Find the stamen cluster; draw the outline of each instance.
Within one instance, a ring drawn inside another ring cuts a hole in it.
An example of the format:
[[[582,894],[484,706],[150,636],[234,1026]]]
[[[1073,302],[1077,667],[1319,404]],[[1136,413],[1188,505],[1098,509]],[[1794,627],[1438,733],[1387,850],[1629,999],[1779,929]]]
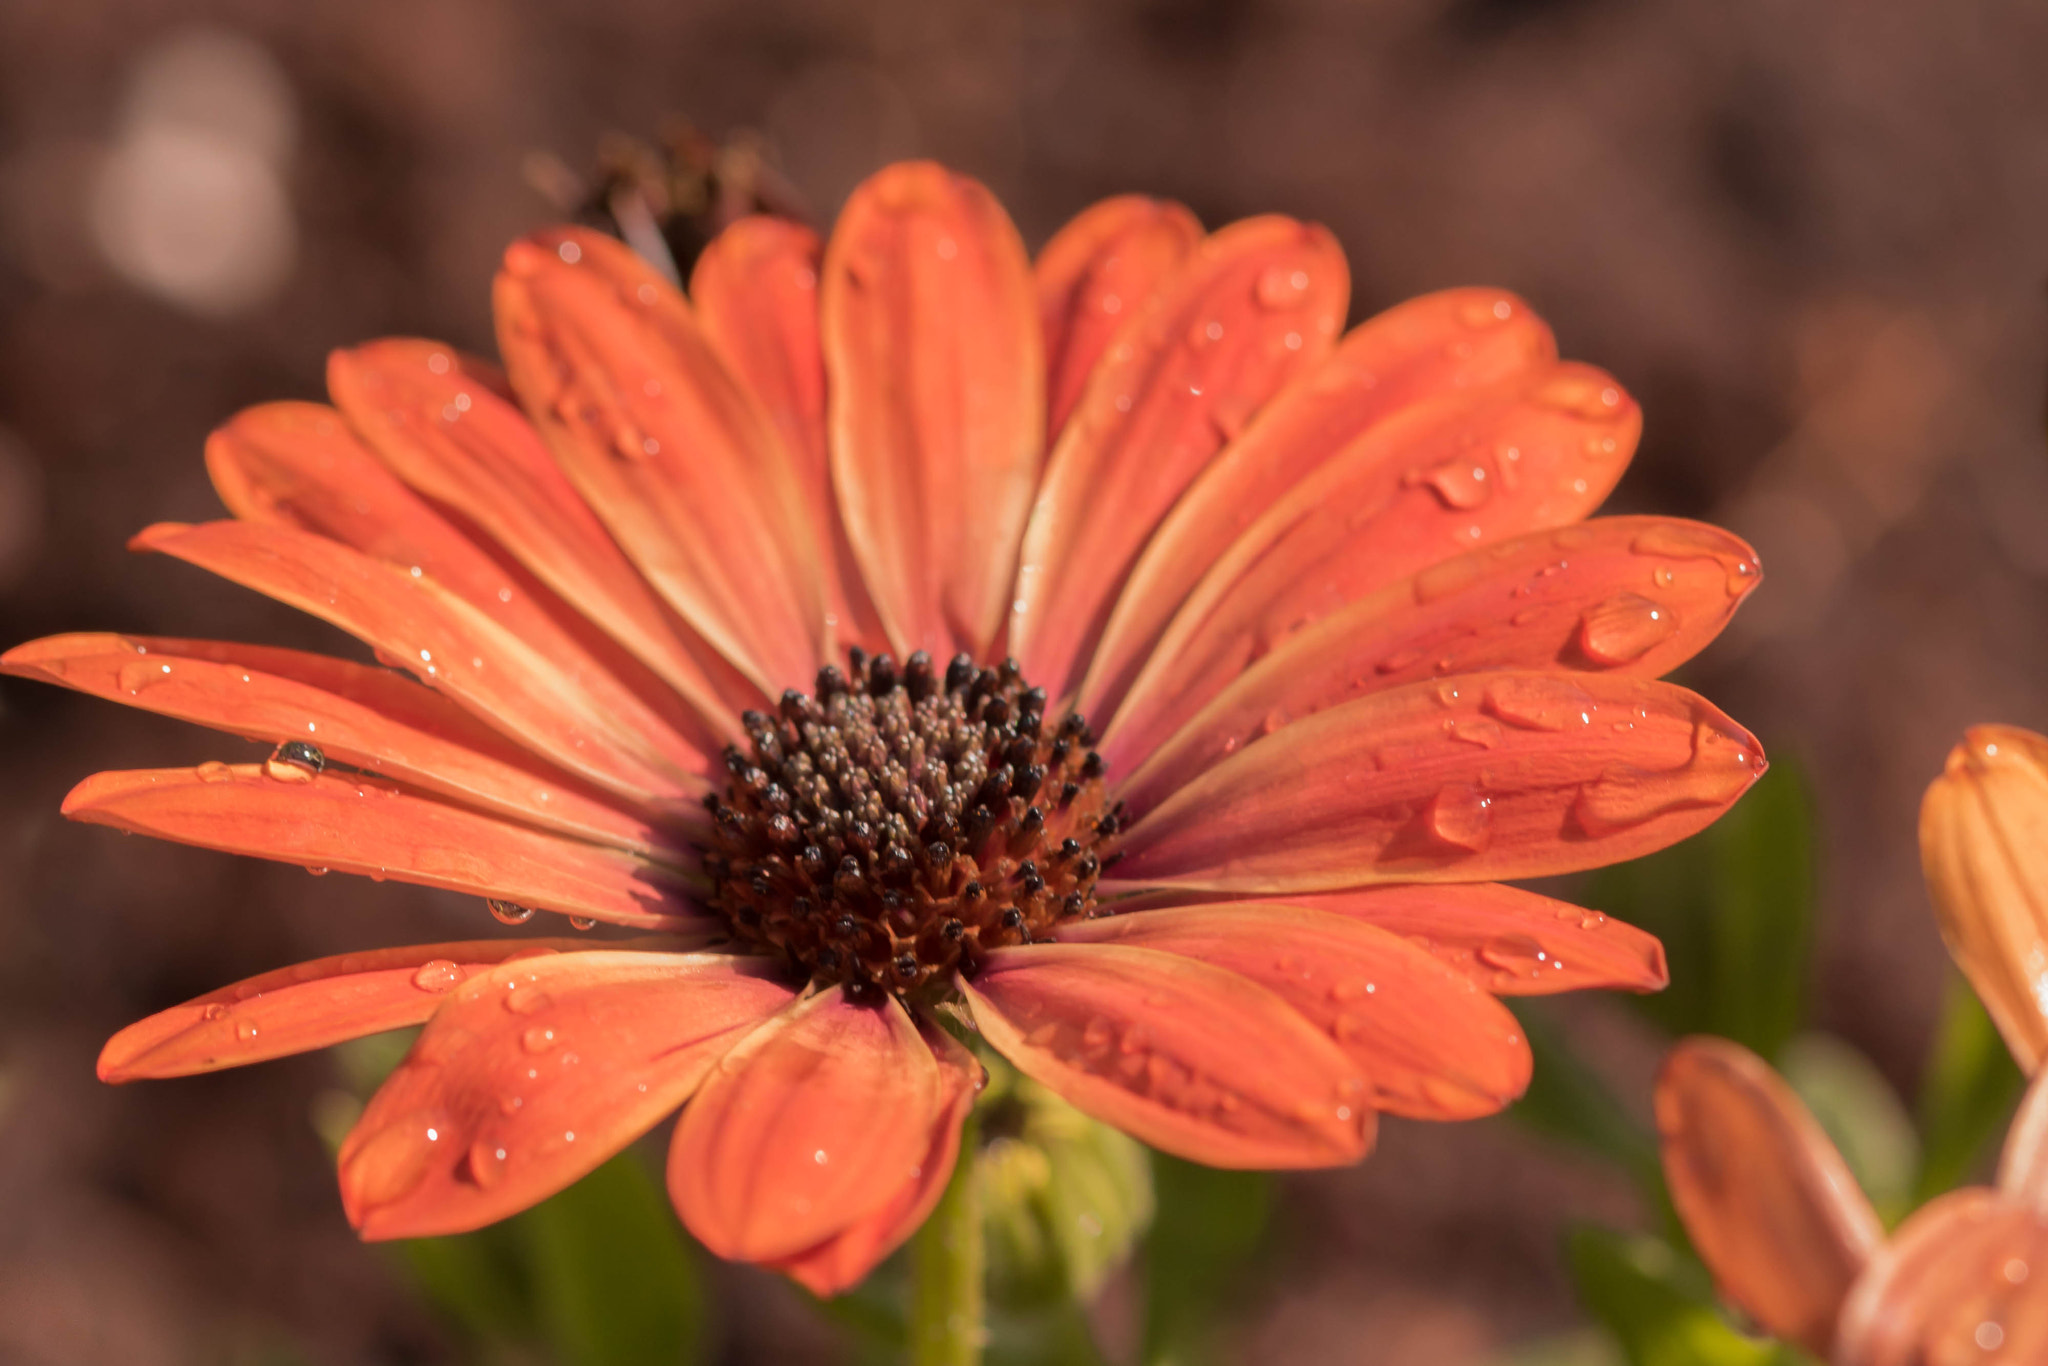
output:
[[[753,754],[729,745],[724,757],[731,779],[727,794],[707,797],[715,829],[704,863],[714,882],[713,900],[744,945],[784,956],[815,982],[845,983],[854,997],[908,992],[955,970],[973,975],[991,950],[1046,936],[1059,921],[1092,915],[1096,882],[1118,829],[1118,814],[1107,807],[1093,738],[1078,713],[1047,726],[1045,690],[1027,686],[1014,660],[986,669],[962,653],[938,677],[923,651],[904,662],[854,649],[847,673],[828,665],[818,676],[815,695],[786,691],[775,716],[750,711],[743,716]]]

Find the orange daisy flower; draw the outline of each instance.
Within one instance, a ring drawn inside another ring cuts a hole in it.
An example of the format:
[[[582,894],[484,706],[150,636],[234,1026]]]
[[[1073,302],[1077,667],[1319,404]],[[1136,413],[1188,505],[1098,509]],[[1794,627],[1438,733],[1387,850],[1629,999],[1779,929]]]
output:
[[[363,639],[390,669],[247,645],[81,634],[17,647],[5,668],[278,745],[268,763],[94,775],[66,799],[67,815],[201,846],[476,893],[514,922],[537,908],[653,933],[631,943],[499,938],[345,955],[249,980],[137,1023],[108,1043],[100,1074],[115,1081],[224,1068],[423,1021],[426,1029],[343,1145],[339,1176],[348,1216],[369,1239],[455,1232],[506,1216],[565,1186],[679,1107],[668,1184],[683,1220],[717,1254],[783,1268],[822,1293],[850,1285],[919,1224],[945,1183],[980,1069],[940,1022],[947,1015],[1083,1110],[1161,1148],[1221,1167],[1349,1164],[1369,1150],[1377,1112],[1449,1120],[1495,1111],[1527,1084],[1529,1049],[1497,994],[1664,984],[1658,942],[1604,917],[1497,883],[1633,858],[1704,827],[1763,771],[1756,741],[1701,697],[1654,680],[1708,643],[1759,578],[1753,552],[1722,530],[1653,516],[1587,521],[1633,453],[1639,410],[1605,372],[1557,359],[1551,332],[1516,298],[1475,288],[1421,297],[1338,337],[1349,294],[1345,258],[1322,228],[1266,216],[1206,234],[1179,205],[1126,196],[1087,210],[1031,263],[1003,210],[980,185],[927,163],[886,168],[854,193],[828,243],[788,221],[746,219],[711,244],[684,294],[613,239],[569,228],[512,246],[494,292],[504,372],[434,341],[382,340],[332,357],[331,402],[260,405],[214,434],[206,459],[234,521],[150,527],[135,540],[299,607]]]
[[[2048,1077],[2037,1076],[2007,1135],[1995,1188],[1965,1187],[1938,1197],[1914,1212],[1890,1238],[1835,1147],[1791,1089],[1762,1059],[1731,1041],[1703,1036],[1681,1041],[1666,1060],[1655,1092],[1663,1165],[1676,1210],[1722,1293],[1773,1335],[1801,1345],[1840,1366],[1895,1366],[1986,1361],[2039,1362],[2048,1352],[2048,1104]]]

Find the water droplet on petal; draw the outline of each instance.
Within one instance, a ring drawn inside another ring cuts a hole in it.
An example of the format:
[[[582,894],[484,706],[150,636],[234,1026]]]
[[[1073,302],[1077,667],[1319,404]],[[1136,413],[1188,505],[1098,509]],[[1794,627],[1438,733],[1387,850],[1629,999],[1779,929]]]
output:
[[[381,1128],[341,1163],[340,1179],[348,1204],[354,1209],[369,1209],[391,1203],[407,1194],[419,1184],[436,1154],[441,1131],[448,1126],[436,1111],[415,1111]]]
[[[208,1021],[218,1020],[225,1017],[228,1013],[228,1007],[220,1002],[212,1002],[205,1006],[202,1012],[202,1018]]]
[[[1692,807],[1721,805],[1738,795],[1764,771],[1761,756],[1752,756],[1747,740],[1727,734],[1702,719],[1694,725],[1693,752],[1687,763],[1675,769],[1654,771],[1623,764],[1610,769],[1598,779],[1582,787],[1572,810],[1584,833],[1598,837],[1641,824],[1670,811]]]
[[[230,766],[222,762],[209,760],[200,764],[193,771],[202,782],[215,783],[231,781],[234,775]]]
[[[1518,676],[1497,679],[1487,685],[1484,700],[1484,710],[1506,723],[1522,729],[1544,731],[1559,731],[1575,720],[1591,703],[1583,691],[1562,680]]]
[[[1274,265],[1261,272],[1254,291],[1256,300],[1261,306],[1271,309],[1282,309],[1298,303],[1308,290],[1310,278],[1307,272],[1297,267]]]
[[[1475,852],[1485,849],[1490,837],[1491,800],[1469,785],[1458,784],[1444,788],[1431,800],[1426,817],[1430,831],[1438,839],[1453,846]]]
[[[1678,621],[1668,607],[1634,593],[1623,593],[1610,598],[1585,613],[1580,622],[1580,646],[1586,657],[1598,665],[1615,666],[1631,663],[1671,637],[1678,629]]]
[[[413,975],[412,982],[416,988],[432,993],[442,993],[450,990],[462,981],[461,969],[452,961],[445,959],[435,959],[422,964]]]
[[[597,923],[595,918],[573,915],[568,917],[569,924],[578,931],[589,931],[594,929]]]
[[[468,1155],[469,1172],[476,1185],[487,1190],[493,1188],[502,1176],[508,1154],[507,1150],[492,1140],[480,1138],[471,1144]]]
[[[326,762],[323,750],[307,741],[292,740],[279,745],[265,762],[264,769],[266,776],[276,781],[292,784],[310,784],[324,769]]]
[[[487,906],[494,918],[507,925],[521,925],[532,919],[535,912],[534,908],[522,905],[504,899],[492,898],[487,900]]]
[[[1477,950],[1477,957],[1493,969],[1518,977],[1535,977],[1540,975],[1549,958],[1540,942],[1526,935],[1508,934],[1491,938]]]
[[[545,1026],[536,1026],[526,1030],[521,1037],[522,1047],[530,1053],[545,1052],[554,1046],[556,1039],[556,1033],[552,1028]]]
[[[239,1041],[246,1042],[256,1039],[260,1031],[259,1027],[255,1022],[244,1018],[236,1023],[236,1034]]]
[[[329,875],[330,869],[325,866],[308,865],[305,869],[308,875],[316,877],[323,877]]]
[[[161,681],[169,672],[170,666],[140,661],[134,661],[122,666],[118,672],[117,679],[120,688],[131,694],[137,694],[153,684]]]
[[[1426,470],[1410,470],[1403,478],[1404,486],[1412,487],[1427,483],[1447,507],[1455,509],[1469,509],[1484,504],[1492,495],[1488,468],[1467,456],[1461,456]]]

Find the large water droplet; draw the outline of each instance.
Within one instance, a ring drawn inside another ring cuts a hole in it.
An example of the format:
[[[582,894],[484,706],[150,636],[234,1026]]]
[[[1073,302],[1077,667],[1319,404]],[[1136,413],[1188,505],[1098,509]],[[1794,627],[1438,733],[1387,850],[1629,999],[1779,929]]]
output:
[[[568,917],[568,922],[576,931],[592,931],[598,922],[596,918],[572,915]]]
[[[528,1053],[539,1053],[547,1051],[555,1045],[557,1037],[555,1029],[545,1026],[535,1026],[525,1030],[521,1037],[522,1046]]]
[[[508,1150],[492,1139],[479,1138],[471,1144],[468,1153],[469,1172],[476,1185],[485,1190],[495,1187],[504,1174],[505,1165],[509,1155]]]
[[[265,762],[264,769],[266,776],[276,781],[293,784],[310,784],[324,769],[326,762],[323,750],[309,742],[294,740],[279,744]]]
[[[1679,625],[1670,608],[1635,593],[1622,593],[1610,598],[1584,613],[1580,625],[1580,646],[1586,657],[1598,665],[1615,666],[1631,663],[1672,637]]]
[[[162,681],[172,671],[169,664],[137,660],[124,665],[118,670],[117,680],[120,688],[131,694],[137,694],[152,685]]]
[[[412,976],[412,984],[418,989],[432,993],[443,993],[452,989],[462,981],[461,969],[452,961],[445,959],[435,959],[422,964]]]
[[[1427,814],[1429,829],[1436,838],[1453,846],[1475,852],[1485,849],[1490,837],[1491,800],[1469,785],[1458,784],[1444,788],[1432,799]]]
[[[1412,487],[1426,483],[1448,507],[1462,510],[1479,506],[1490,498],[1492,489],[1487,468],[1469,457],[1461,456],[1426,470],[1410,470],[1403,479],[1404,486]]]
[[[1539,976],[1550,959],[1542,944],[1530,936],[1519,934],[1503,934],[1490,939],[1477,950],[1477,957],[1484,963],[1500,972],[1519,978],[1533,978]]]
[[[1560,731],[1592,706],[1591,700],[1583,691],[1561,680],[1526,677],[1506,677],[1497,679],[1487,685],[1484,697],[1485,710],[1507,724],[1528,730]]]
[[[1740,794],[1766,767],[1745,739],[1728,735],[1703,720],[1695,722],[1692,754],[1687,763],[1673,770],[1652,771],[1621,764],[1582,788],[1572,810],[1584,833],[1598,837],[1636,826],[1676,809],[1724,804]]]
[[[211,760],[199,764],[194,771],[196,776],[204,783],[217,783],[231,781],[235,775],[229,765],[217,760]]]
[[[1621,411],[1624,397],[1620,389],[1609,380],[1580,374],[1565,373],[1557,375],[1538,388],[1533,397],[1538,404],[1565,412],[1585,420],[1594,421],[1613,417]]]
[[[502,923],[509,925],[519,925],[530,921],[535,913],[534,908],[522,905],[505,899],[489,898],[486,903],[491,914]]]

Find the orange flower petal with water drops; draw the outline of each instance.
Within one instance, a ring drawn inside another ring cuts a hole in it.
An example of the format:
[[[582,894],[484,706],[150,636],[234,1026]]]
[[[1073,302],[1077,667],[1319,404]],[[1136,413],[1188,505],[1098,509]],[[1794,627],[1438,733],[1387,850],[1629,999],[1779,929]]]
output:
[[[1395,935],[1344,916],[1273,902],[1222,903],[1111,916],[1060,927],[1061,943],[1126,945],[1194,958],[1265,986],[1332,1039],[1356,1062],[1369,1082],[1369,1105],[1378,1110],[1417,1119],[1461,1120],[1495,1113],[1521,1094],[1530,1079],[1531,1053],[1515,1017],[1468,978]]]
[[[1228,1168],[1312,1168],[1354,1163],[1369,1151],[1374,1131],[1370,1081],[1355,1060],[1275,993],[1238,974],[1177,954],[1121,945],[1059,943],[997,950],[977,977],[961,985],[982,1036],[1018,1068],[1083,1111],[1165,1151],[1212,1166]]]
[[[935,1207],[953,1173],[960,1146],[963,1123],[984,1081],[984,1070],[967,1049],[928,1022],[920,1027],[938,1062],[945,1101],[927,1153],[896,1197],[887,1205],[814,1248],[775,1263],[773,1268],[784,1272],[821,1297],[835,1296],[859,1284],[874,1267],[916,1232]]]
[[[1533,533],[1442,562],[1330,614],[1279,645],[1190,715],[1190,696],[1155,689],[1145,713],[1122,716],[1098,746],[1111,772],[1133,772],[1117,791],[1142,810],[1227,756],[1292,721],[1361,695],[1433,677],[1498,669],[1551,669],[1659,678],[1714,640],[1761,577],[1754,552],[1736,536],[1707,525],[1658,517],[1619,517]]]
[[[931,1048],[895,997],[872,1006],[850,1003],[835,985],[793,1005],[737,1046],[685,1110],[671,1145],[667,1176],[671,1197],[689,1230],[717,1256],[756,1262],[794,1258],[890,1206],[919,1170],[952,1099]]]
[[[1257,518],[1309,474],[1391,415],[1435,395],[1480,388],[1554,364],[1557,350],[1550,329],[1525,303],[1499,290],[1455,289],[1419,297],[1388,310],[1354,328],[1316,368],[1280,393],[1200,474],[1165,518],[1141,555],[1114,606],[1078,699],[1084,714],[1105,719],[1112,715],[1153,645],[1202,575]]]
[[[1156,886],[1266,894],[1392,882],[1481,881],[1542,876],[1604,865],[1660,849],[1704,827],[1736,800],[1766,767],[1754,737],[1697,695],[1669,684],[1623,677],[1506,672],[1468,675],[1371,694],[1297,722],[1211,768],[1139,818],[1122,842],[1123,858],[1104,878],[1104,892]]]
[[[442,695],[396,672],[292,650],[217,642],[93,633],[59,636],[26,643],[0,656],[0,671],[36,678],[131,706],[275,744],[298,739],[316,745],[330,759],[407,782],[428,791],[589,840],[652,855],[675,843],[675,835],[601,799],[566,775],[550,769]]]
[[[2008,1130],[1998,1171],[1998,1187],[2008,1199],[2027,1205],[2048,1216],[2048,1070],[2035,1076]]]
[[[2018,1063],[2033,1074],[2048,1055],[2048,1011],[2041,992],[2042,963],[2048,960],[2048,738],[2016,727],[1988,725],[1971,728],[1949,755],[1944,772],[1926,791],[1919,824],[1922,866],[1944,940],[1994,1020]]]
[[[595,784],[645,805],[670,808],[699,800],[707,785],[699,775],[711,762],[602,671],[576,670],[574,658],[555,654],[498,624],[426,575],[414,576],[327,539],[287,527],[216,521],[197,526],[159,523],[134,536],[130,546],[174,556],[327,621],[372,645],[387,662],[406,669],[526,748]]]
[[[244,980],[144,1018],[112,1036],[97,1061],[99,1079],[111,1083],[189,1075],[270,1060],[389,1030],[424,1023],[454,989],[473,976],[511,959],[592,948],[589,942],[558,938],[482,940],[388,948],[312,960]],[[683,947],[680,940],[662,946]]]
[[[205,763],[195,768],[101,772],[80,782],[65,799],[62,812],[72,819],[226,852],[446,889],[624,925],[687,931],[706,922],[683,897],[700,879],[684,870],[443,802],[374,778],[312,772],[274,758],[262,764]]]
[[[2032,1363],[2048,1360],[2048,1294],[2041,1279],[2048,1274],[2048,1222],[2033,1208],[2004,1201],[1982,1188],[1965,1188],[1937,1198],[1914,1213],[1870,1263],[1843,1307],[1831,1359],[1835,1366],[1935,1366],[1971,1362]]]
[[[584,1176],[688,1099],[728,1050],[793,997],[760,960],[719,955],[599,950],[517,960],[468,978],[453,990],[344,1142],[338,1168],[347,1216],[367,1240],[435,1236],[477,1228],[527,1208]]]
[[[1033,266],[1042,331],[1045,339],[1049,438],[1056,439],[1081,397],[1103,353],[1128,322],[1143,317],[1151,302],[1204,236],[1198,219],[1177,202],[1133,194],[1113,197],[1094,204],[1063,226],[1042,249]]]
[[[1582,990],[1622,990],[1640,993],[1660,991],[1670,982],[1664,950],[1657,937],[1602,913],[1498,883],[1424,883],[1290,896],[1289,902],[1357,920],[1396,935],[1464,975],[1495,996],[1543,995]]]
[[[1203,557],[1209,568],[1178,610],[1104,731],[1161,707],[1169,695],[1183,711],[1212,697],[1253,662],[1313,623],[1381,587],[1478,545],[1580,520],[1600,504],[1628,464],[1640,431],[1641,411],[1607,374],[1591,367],[1566,363],[1470,393],[1451,393],[1411,406],[1375,427],[1300,481],[1219,556]]]
[[[1349,296],[1349,273],[1341,250],[1325,229],[1284,217],[1269,215],[1232,224],[1206,239],[1137,323],[1121,334],[1098,366],[1051,455],[1025,532],[1010,620],[1011,651],[1055,699],[1072,690],[1131,565],[1162,516],[1209,462],[1289,380],[1311,369],[1329,350]]]
[[[1825,1356],[1843,1300],[1858,1274],[1883,1242],[1883,1226],[1839,1154],[1785,1082],[1753,1053],[1727,1040],[1701,1036],[1681,1041],[1668,1056],[1656,1084],[1655,1109],[1666,1179],[1684,1225],[1723,1293],[1769,1331]]]
[[[958,648],[980,653],[995,638],[1007,606],[1015,551],[1038,476],[1044,443],[1044,359],[1026,252],[1002,206],[980,184],[927,161],[891,165],[868,179],[849,197],[827,246],[819,306],[829,389],[834,481],[849,537],[888,636],[904,654],[921,648],[942,660]]]
[[[334,402],[375,455],[412,489],[480,529],[538,581],[603,633],[603,643],[625,651],[687,700],[701,720],[697,728],[738,736],[729,717],[760,702],[762,694],[659,600],[560,470],[526,416],[500,393],[506,384],[497,367],[434,341],[393,338],[330,353],[326,378]],[[516,589],[499,573],[482,606]],[[607,656],[587,631],[581,643]]]
[[[853,555],[833,492],[827,431],[826,382],[818,315],[818,289],[823,244],[811,229],[783,218],[759,215],[740,219],[721,232],[700,255],[691,275],[690,294],[705,332],[730,369],[760,401],[795,459],[819,545],[832,544],[834,552],[825,565],[838,643],[859,643],[874,652],[888,647]]]
[[[523,405],[585,500],[668,604],[770,695],[815,673],[825,637],[823,562],[810,526],[796,460],[756,401],[727,369],[678,289],[619,242],[583,229],[559,228],[531,236],[509,247],[493,293],[500,349]]]

